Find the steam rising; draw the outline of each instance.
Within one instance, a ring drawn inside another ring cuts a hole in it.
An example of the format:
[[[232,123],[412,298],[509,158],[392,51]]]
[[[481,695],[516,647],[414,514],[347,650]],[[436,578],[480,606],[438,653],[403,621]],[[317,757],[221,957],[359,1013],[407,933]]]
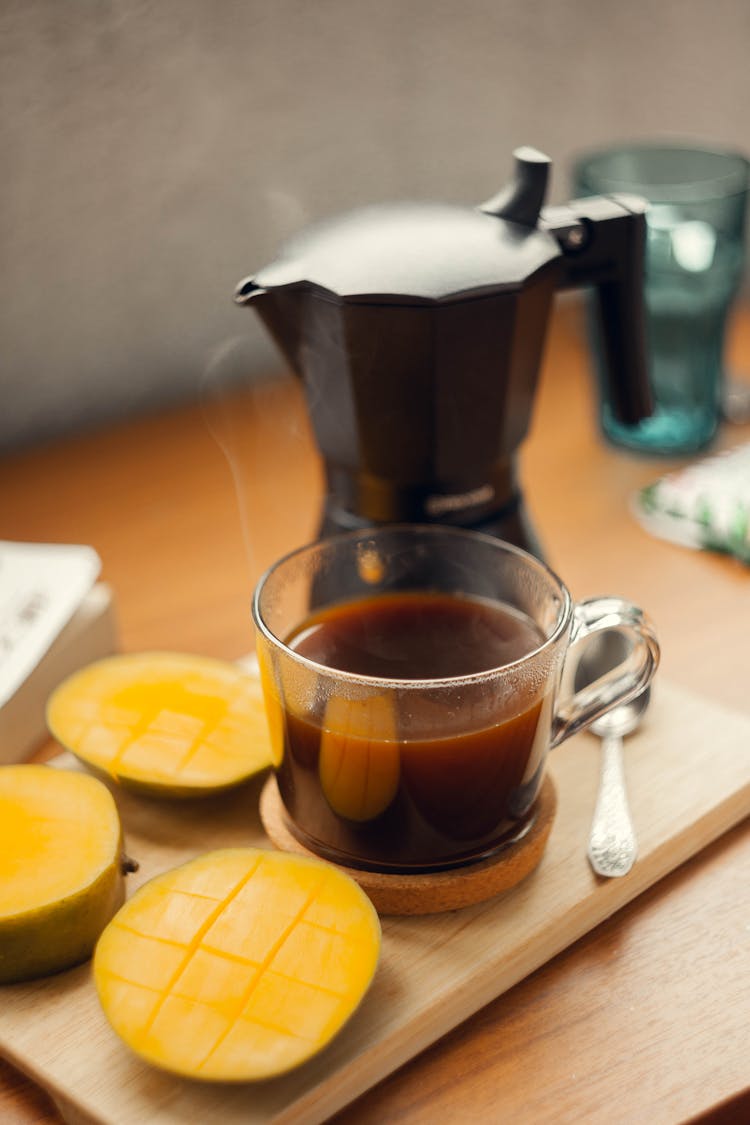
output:
[[[300,380],[288,374],[258,375],[249,339],[235,336],[217,346],[206,368],[202,382],[202,407],[207,426],[226,459],[234,487],[251,587],[275,559],[316,536],[322,499],[322,476],[319,456],[311,432]]]

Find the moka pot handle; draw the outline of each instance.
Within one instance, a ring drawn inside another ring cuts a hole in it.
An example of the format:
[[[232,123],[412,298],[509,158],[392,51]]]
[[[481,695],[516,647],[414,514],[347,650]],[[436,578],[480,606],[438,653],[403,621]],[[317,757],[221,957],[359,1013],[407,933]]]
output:
[[[634,424],[652,414],[653,406],[649,373],[645,300],[644,296],[647,201],[625,193],[577,200],[563,206],[542,209],[540,225],[556,238],[563,252],[561,289],[589,285],[595,288],[601,344],[614,412],[621,423]]]

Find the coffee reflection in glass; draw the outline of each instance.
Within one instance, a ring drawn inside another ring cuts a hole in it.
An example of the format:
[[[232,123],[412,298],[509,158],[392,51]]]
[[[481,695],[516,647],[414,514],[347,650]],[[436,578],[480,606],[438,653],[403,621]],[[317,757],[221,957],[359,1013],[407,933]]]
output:
[[[430,871],[457,866],[490,856],[525,834],[532,825],[548,749],[646,685],[656,666],[659,651],[649,624],[639,610],[617,599],[600,599],[575,606],[566,588],[543,563],[513,546],[473,532],[423,525],[369,529],[337,536],[294,552],[274,565],[259,582],[254,601],[259,660],[276,761],[276,776],[288,828],[309,849],[343,865],[382,871]],[[561,706],[558,701],[565,657],[571,642],[603,627],[625,632],[632,638],[627,659],[599,683]]]

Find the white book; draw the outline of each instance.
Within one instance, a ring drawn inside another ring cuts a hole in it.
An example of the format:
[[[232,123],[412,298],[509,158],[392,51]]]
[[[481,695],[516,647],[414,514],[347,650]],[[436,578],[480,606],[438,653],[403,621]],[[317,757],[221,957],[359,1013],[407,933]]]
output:
[[[45,715],[47,699],[56,686],[78,668],[117,650],[117,635],[112,590],[105,584],[96,582],[101,566],[98,555],[90,547],[74,545],[0,542],[0,765],[24,760],[47,738]]]
[[[99,582],[88,594],[37,665],[12,696],[0,709],[0,765],[23,761],[44,743],[48,735],[45,717],[46,703],[51,693],[66,677],[87,664],[115,652],[117,648],[117,631],[112,591],[108,585]]]

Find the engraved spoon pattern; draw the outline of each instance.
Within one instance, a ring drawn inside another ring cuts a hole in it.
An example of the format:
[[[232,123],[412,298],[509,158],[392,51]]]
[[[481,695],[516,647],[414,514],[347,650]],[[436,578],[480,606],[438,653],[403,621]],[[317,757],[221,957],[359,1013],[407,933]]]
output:
[[[637,842],[628,805],[622,755],[622,739],[637,728],[650,701],[650,689],[647,688],[630,703],[615,708],[591,725],[591,732],[602,738],[600,782],[590,833],[588,849],[589,861],[597,874],[607,877],[617,877],[627,874],[637,857]]]
[[[592,723],[589,729],[602,740],[599,787],[589,836],[588,857],[593,870],[600,876],[615,877],[626,875],[632,867],[637,855],[637,842],[627,800],[622,753],[622,739],[639,725],[650,701],[650,688],[645,688],[634,700],[616,707]],[[575,689],[579,690],[610,671],[627,656],[628,639],[617,633],[603,633],[590,638],[575,670]]]

